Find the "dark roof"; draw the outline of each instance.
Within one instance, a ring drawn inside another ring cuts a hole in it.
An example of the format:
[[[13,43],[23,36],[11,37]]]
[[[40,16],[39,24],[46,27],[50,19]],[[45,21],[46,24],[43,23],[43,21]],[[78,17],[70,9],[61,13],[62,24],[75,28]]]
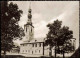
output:
[[[19,45],[26,44],[31,44],[40,43],[44,43],[42,42],[26,42]]]
[[[26,24],[23,26],[30,25],[34,28],[35,27],[31,24],[27,24],[29,23]]]
[[[75,52],[70,58],[79,58],[80,56],[80,46]]]

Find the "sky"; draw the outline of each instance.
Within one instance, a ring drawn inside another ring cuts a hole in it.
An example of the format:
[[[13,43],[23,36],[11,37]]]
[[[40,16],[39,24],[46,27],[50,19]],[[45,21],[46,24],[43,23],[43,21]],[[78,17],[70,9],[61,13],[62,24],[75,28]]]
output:
[[[77,1],[31,1],[32,16],[32,20],[34,28],[34,38],[41,40],[38,38],[45,38],[47,33],[48,33],[48,29],[49,30],[47,26],[46,25],[50,23],[51,23],[55,22],[53,21],[57,19],[62,21],[62,26],[64,26],[64,25],[69,27],[71,31],[72,29],[73,33],[73,37],[76,38],[76,49],[79,45],[79,2]],[[24,28],[24,24],[28,23],[27,22],[27,19],[29,18],[27,18],[29,6],[30,5],[30,1],[10,1],[17,4],[19,8],[20,9],[24,12],[23,13],[20,19],[19,24],[20,26]],[[16,42],[20,43],[20,40],[16,40]]]

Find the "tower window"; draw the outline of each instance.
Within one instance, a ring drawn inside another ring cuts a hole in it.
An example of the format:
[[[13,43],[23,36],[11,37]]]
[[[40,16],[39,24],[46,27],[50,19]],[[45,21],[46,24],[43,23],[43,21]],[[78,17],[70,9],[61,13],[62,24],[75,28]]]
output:
[[[26,27],[26,31],[27,33],[27,29]]]
[[[31,31],[32,33],[32,29],[31,27]]]

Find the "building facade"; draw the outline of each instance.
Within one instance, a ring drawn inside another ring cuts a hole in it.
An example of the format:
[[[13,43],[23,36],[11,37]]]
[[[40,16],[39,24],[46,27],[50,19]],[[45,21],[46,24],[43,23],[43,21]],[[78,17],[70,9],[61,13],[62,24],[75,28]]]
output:
[[[42,42],[32,42],[30,43],[31,42],[22,44],[21,45],[20,49],[21,47],[20,52],[23,54],[31,54],[38,55],[36,54],[40,55],[44,55],[44,43]]]
[[[70,42],[72,47],[72,51],[75,51],[76,45],[76,38],[72,38],[71,40],[70,38]]]

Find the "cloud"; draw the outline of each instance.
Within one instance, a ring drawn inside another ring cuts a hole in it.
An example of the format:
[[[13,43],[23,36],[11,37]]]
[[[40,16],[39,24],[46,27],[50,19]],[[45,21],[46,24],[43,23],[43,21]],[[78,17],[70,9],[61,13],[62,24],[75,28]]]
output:
[[[32,15],[32,20],[33,24],[37,23],[43,20],[44,19],[42,14],[40,13],[35,13],[33,14]]]
[[[27,22],[27,15],[25,13],[23,16],[22,14],[22,18],[21,16],[19,23],[18,21],[19,25],[20,26],[24,28],[24,24],[28,23]]]
[[[23,41],[18,39],[17,39],[12,41],[15,43],[18,43],[19,47],[20,45]]]
[[[73,37],[76,38],[76,50],[78,48],[79,44],[78,40],[79,42],[79,2],[77,5],[76,2],[70,2],[72,3],[68,3],[70,4],[66,6],[64,11],[60,14],[54,18],[49,21],[49,23],[51,23],[55,20],[57,19],[62,21],[62,26],[64,26],[64,25],[69,27],[71,31],[72,29],[73,33]]]
[[[74,33],[73,35],[75,36],[73,37],[77,39],[76,43],[77,42],[79,41],[79,2],[77,1],[69,1],[71,2],[67,1],[68,2],[64,1],[66,2],[32,2],[32,8],[31,6],[32,10],[32,21],[35,28],[34,29],[34,36],[35,38],[46,37],[46,35],[48,32],[48,28],[45,26],[49,23],[51,23],[55,20],[58,19],[62,21],[62,25],[69,26],[71,31],[72,29]],[[26,24],[27,20],[28,19],[26,13],[27,15],[27,11],[26,11],[28,7],[29,6],[25,6],[29,4],[28,2],[18,2],[18,4],[21,10],[22,8],[24,12],[24,13],[20,19],[19,24],[20,26],[24,27],[24,24]],[[79,43],[76,45],[78,48]],[[22,4],[24,5],[21,5]],[[23,7],[24,6],[26,7]]]
[[[34,30],[35,36],[34,34],[35,38],[39,38],[46,37],[46,35],[48,31],[47,26],[46,28],[47,22],[43,21],[40,22],[36,24],[34,24],[35,28]]]
[[[39,13],[34,13],[33,15],[32,13],[33,19],[37,19],[42,18],[42,15]]]

